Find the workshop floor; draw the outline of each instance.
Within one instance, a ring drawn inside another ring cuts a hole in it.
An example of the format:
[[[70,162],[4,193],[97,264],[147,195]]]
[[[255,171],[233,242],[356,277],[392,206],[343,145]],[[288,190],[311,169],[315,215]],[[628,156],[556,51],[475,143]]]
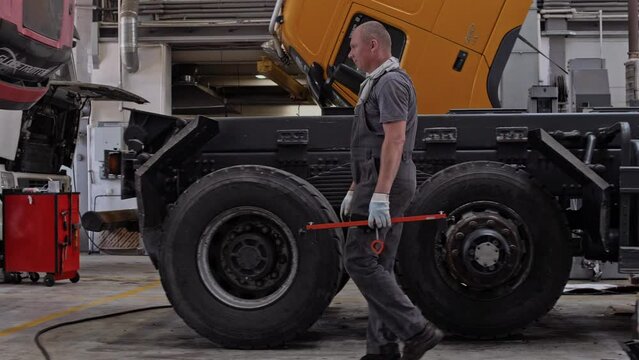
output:
[[[283,349],[263,351],[238,351],[219,348],[202,338],[184,324],[172,309],[155,310],[84,323],[53,330],[42,336],[42,342],[54,359],[191,359],[359,359],[365,346],[366,307],[363,299],[353,284],[349,283],[335,299],[322,318],[305,334]],[[62,322],[154,305],[164,305],[168,303],[158,280],[158,275],[146,257],[106,256],[82,256],[81,281],[75,285],[63,280],[50,289],[41,284],[33,285],[28,281],[18,285],[0,284],[0,358],[4,360],[26,360],[43,358],[33,340],[35,334],[41,329]],[[519,360],[530,359],[628,359],[619,346],[619,342],[631,339],[631,316],[636,295],[564,295],[550,313],[517,336],[502,341],[472,341],[449,337],[423,359],[515,359]]]

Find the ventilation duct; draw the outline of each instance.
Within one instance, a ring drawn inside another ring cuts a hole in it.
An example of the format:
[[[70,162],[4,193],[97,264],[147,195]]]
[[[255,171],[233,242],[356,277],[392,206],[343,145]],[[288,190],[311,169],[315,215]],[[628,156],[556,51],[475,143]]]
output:
[[[137,26],[138,18],[139,0],[122,0],[120,13],[119,28],[120,52],[122,61],[126,69],[129,73],[133,73],[137,72],[139,68],[138,47],[138,30]]]

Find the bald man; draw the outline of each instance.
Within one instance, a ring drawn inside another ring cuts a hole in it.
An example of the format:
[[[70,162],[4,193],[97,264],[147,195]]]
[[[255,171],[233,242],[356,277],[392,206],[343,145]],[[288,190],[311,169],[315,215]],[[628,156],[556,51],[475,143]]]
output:
[[[355,220],[368,219],[368,227],[349,228],[345,250],[345,266],[349,274],[367,300],[369,311],[367,335],[367,353],[361,360],[400,360],[398,340],[405,342],[401,359],[412,360],[421,358],[423,354],[442,340],[443,333],[424,318],[399,287],[393,273],[393,269],[403,224],[391,224],[391,217],[402,217],[416,190],[416,169],[411,157],[416,135],[417,122],[416,95],[411,79],[399,66],[398,60],[391,56],[391,37],[380,22],[372,21],[358,26],[351,35],[349,58],[353,60],[357,67],[368,74],[361,86],[351,134],[351,165],[353,181],[341,207],[341,217]],[[373,241],[380,238],[384,241],[383,250],[379,245],[372,247]]]

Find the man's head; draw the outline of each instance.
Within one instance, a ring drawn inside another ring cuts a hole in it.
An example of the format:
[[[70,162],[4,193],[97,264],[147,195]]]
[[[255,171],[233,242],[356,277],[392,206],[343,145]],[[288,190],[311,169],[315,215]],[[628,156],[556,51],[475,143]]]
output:
[[[391,36],[381,23],[374,21],[369,21],[358,26],[353,32],[351,37],[350,46],[349,58],[353,60],[356,66],[361,70],[367,72],[371,72],[382,64],[391,57]]]

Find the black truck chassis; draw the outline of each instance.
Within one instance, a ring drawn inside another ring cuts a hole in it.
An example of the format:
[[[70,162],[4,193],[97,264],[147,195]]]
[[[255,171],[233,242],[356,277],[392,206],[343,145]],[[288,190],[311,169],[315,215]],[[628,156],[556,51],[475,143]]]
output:
[[[529,114],[518,112],[465,110],[439,116],[420,116],[413,160],[417,166],[419,187],[407,215],[443,212],[449,215],[446,221],[405,224],[395,273],[409,297],[421,308],[425,316],[449,332],[480,338],[508,335],[544,315],[554,305],[568,279],[573,256],[618,262],[621,273],[639,272],[638,204],[639,184],[639,114],[601,111],[584,114]],[[123,197],[137,196],[139,226],[147,252],[159,270],[166,293],[178,314],[199,333],[224,347],[257,348],[279,346],[312,326],[348,278],[341,266],[341,248],[345,234],[341,230],[305,232],[305,224],[337,221],[340,203],[351,181],[348,148],[352,116],[293,117],[197,119],[187,123],[176,118],[133,110],[125,138],[130,150],[123,154]],[[82,220],[87,228],[98,230],[109,228],[109,217],[91,213]]]

